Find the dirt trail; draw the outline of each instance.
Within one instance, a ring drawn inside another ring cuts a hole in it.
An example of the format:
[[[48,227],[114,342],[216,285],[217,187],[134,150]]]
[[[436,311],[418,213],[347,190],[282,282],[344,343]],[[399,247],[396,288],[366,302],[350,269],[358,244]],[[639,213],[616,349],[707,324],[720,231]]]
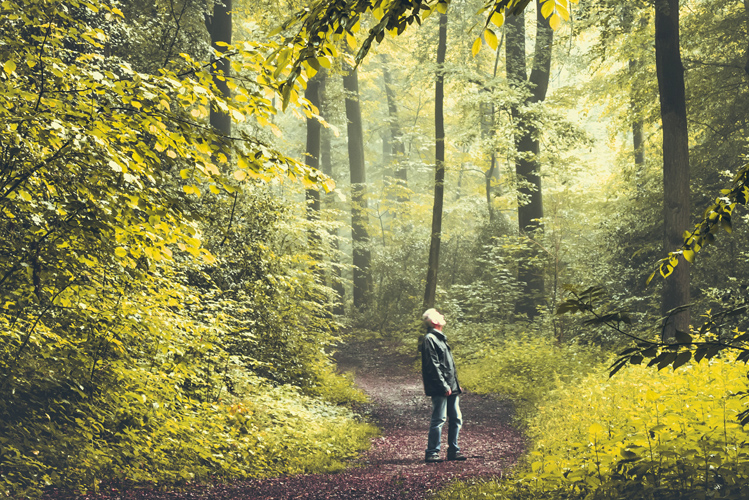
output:
[[[423,462],[431,406],[429,397],[424,396],[420,374],[413,370],[413,358],[395,354],[395,347],[376,340],[344,346],[336,357],[340,370],[354,372],[356,383],[371,397],[371,402],[359,409],[382,429],[382,436],[373,440],[371,449],[363,453],[352,467],[338,474],[316,474],[237,482],[198,487],[183,492],[127,491],[78,498],[90,499],[180,500],[184,499],[239,500],[288,500],[295,499],[314,500],[393,499],[416,500],[428,498],[433,492],[456,479],[499,476],[515,463],[523,448],[522,435],[510,426],[512,409],[508,403],[470,393],[460,396],[464,423],[460,438],[461,451],[468,457],[468,461],[427,464]],[[443,444],[446,437],[446,427],[443,431]]]
[[[321,474],[281,478],[245,483],[235,498],[248,498],[269,500],[304,499],[308,500],[319,499],[423,499],[455,479],[498,476],[515,463],[523,448],[522,436],[509,425],[512,410],[508,403],[470,393],[460,397],[464,423],[460,438],[461,451],[468,457],[468,461],[427,464],[423,462],[431,406],[429,397],[424,396],[420,374],[412,370],[413,358],[395,354],[393,346],[376,341],[345,346],[336,357],[340,370],[354,372],[357,383],[373,400],[364,409],[382,430],[382,437],[374,439],[371,449],[361,455],[357,465],[339,474],[327,475]],[[443,441],[446,436],[446,427],[443,431]]]

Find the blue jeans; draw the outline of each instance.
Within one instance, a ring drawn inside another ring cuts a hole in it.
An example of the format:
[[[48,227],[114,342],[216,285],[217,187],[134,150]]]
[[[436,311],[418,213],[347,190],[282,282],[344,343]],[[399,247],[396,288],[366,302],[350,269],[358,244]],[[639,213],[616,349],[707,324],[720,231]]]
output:
[[[448,453],[454,453],[459,451],[458,441],[458,437],[462,424],[462,415],[459,406],[459,395],[451,395],[449,396],[432,396],[432,414],[428,436],[428,444],[426,452],[427,455],[438,454],[440,450],[440,446],[442,428],[447,418],[449,418],[448,435]]]

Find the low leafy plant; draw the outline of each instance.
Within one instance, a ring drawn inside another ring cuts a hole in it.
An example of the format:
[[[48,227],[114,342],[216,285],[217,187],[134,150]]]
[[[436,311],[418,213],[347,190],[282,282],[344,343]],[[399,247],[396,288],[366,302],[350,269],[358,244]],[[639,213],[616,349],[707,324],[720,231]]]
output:
[[[537,414],[529,422],[529,434],[535,444],[520,469],[507,480],[470,485],[460,483],[440,494],[439,498],[500,498],[505,499],[548,498],[624,499],[639,498],[658,499],[747,498],[749,479],[749,449],[745,431],[736,418],[745,407],[746,367],[731,359],[720,358],[685,366],[677,371],[661,371],[643,366],[629,366],[611,379],[602,368],[574,384],[562,384],[546,401],[539,404]]]
[[[461,356],[464,351],[475,350],[471,359],[465,359],[466,363],[459,364],[461,383],[473,391],[479,393],[491,393],[509,397],[517,403],[532,407],[547,398],[549,393],[560,384],[571,384],[584,377],[599,365],[602,354],[598,349],[574,344],[558,344],[551,338],[526,334],[511,335],[499,341],[480,340],[478,349],[460,335],[455,335],[461,344],[456,349],[456,353]],[[485,325],[462,326],[461,331],[468,330],[490,332],[492,327]]]

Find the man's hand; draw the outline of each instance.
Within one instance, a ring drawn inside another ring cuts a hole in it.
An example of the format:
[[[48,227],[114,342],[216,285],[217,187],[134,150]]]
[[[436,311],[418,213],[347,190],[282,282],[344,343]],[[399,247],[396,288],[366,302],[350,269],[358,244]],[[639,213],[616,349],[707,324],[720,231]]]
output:
[[[446,397],[451,395],[452,393],[451,389],[448,389],[448,390],[445,394]]]

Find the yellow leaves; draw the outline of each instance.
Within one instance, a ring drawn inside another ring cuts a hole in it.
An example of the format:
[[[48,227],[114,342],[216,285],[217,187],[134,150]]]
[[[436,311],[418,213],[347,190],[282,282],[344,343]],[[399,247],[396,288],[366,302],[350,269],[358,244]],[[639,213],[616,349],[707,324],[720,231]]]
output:
[[[115,255],[120,258],[124,258],[128,255],[128,251],[124,248],[123,247],[119,247],[115,249]]]
[[[235,109],[231,109],[230,113],[233,119],[238,122],[244,122],[245,120],[245,115],[239,111]]]
[[[686,260],[690,263],[694,263],[694,259],[695,251],[690,249],[688,249],[683,251],[683,255],[685,259]]]
[[[479,37],[477,38],[476,38],[472,46],[471,52],[474,57],[478,54],[482,45],[482,41],[480,37]]]
[[[202,119],[208,117],[209,113],[207,108],[204,106],[200,105],[191,110],[190,113],[191,116],[196,119]]]
[[[558,28],[561,24],[561,20],[557,14],[553,14],[549,19],[549,22],[550,26],[553,30],[557,30]]]
[[[356,49],[357,45],[357,41],[355,37],[351,34],[347,32],[346,33],[346,40],[351,49]]]
[[[200,197],[201,193],[198,187],[193,185],[187,185],[182,187],[185,193],[189,195],[193,194]]]
[[[569,20],[570,16],[570,0],[544,0],[541,6],[541,13],[543,17],[548,19],[550,27],[554,30],[557,30],[561,25],[561,20]]]
[[[486,29],[484,32],[484,38],[487,43],[491,49],[496,51],[498,47],[498,39],[495,33],[490,29]]]
[[[204,262],[208,264],[213,264],[216,262],[216,258],[211,253],[206,250],[201,250],[200,255]]]
[[[27,202],[31,202],[32,198],[31,196],[27,191],[23,190],[19,190],[18,193],[18,197]]]
[[[443,1],[439,1],[439,2],[436,7],[437,12],[441,13],[442,14],[447,14],[448,9],[448,5],[447,3]]]
[[[490,20],[494,25],[498,27],[502,27],[505,21],[505,16],[504,12],[493,12],[491,16]]]
[[[554,11],[556,2],[555,0],[547,0],[542,4],[541,9],[541,13],[544,18],[548,18]]]
[[[233,173],[233,177],[238,181],[240,182],[244,181],[247,177],[247,172],[244,170],[238,170]]]
[[[599,424],[594,422],[590,425],[588,429],[588,433],[589,435],[594,437],[601,434],[605,431],[604,427]]]
[[[12,75],[15,71],[16,69],[16,64],[14,61],[10,60],[4,63],[3,67],[4,71],[8,76]]]
[[[323,188],[324,188],[326,193],[330,193],[334,190],[336,186],[335,181],[331,178],[327,178],[322,184]]]

